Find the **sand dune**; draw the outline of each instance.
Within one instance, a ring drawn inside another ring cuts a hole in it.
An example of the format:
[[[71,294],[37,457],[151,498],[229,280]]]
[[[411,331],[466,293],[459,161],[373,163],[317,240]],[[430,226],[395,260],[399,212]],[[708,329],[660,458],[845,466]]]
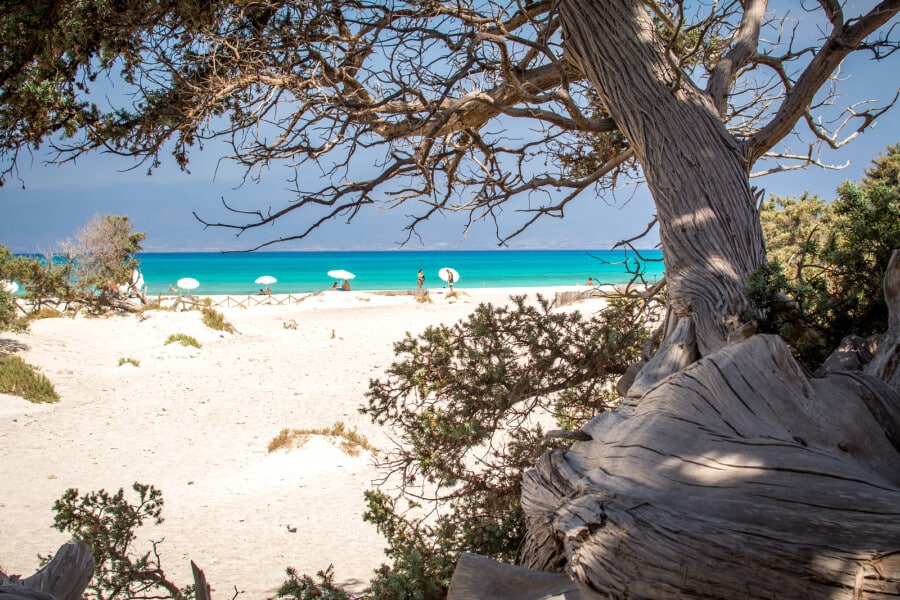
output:
[[[4,483],[0,499],[0,570],[28,575],[37,568],[37,555],[54,551],[67,537],[53,529],[52,503],[72,486],[82,491],[129,489],[134,481],[154,485],[164,493],[164,524],[141,529],[138,547],[149,550],[148,540],[164,540],[159,547],[166,573],[181,586],[191,582],[189,560],[194,560],[205,570],[216,597],[232,596],[235,586],[249,598],[272,597],[289,565],[311,575],[333,563],[337,580],[359,591],[383,561],[384,540],[362,518],[364,492],[378,475],[370,456],[350,457],[322,438],[314,438],[302,448],[268,453],[267,444],[284,428],[327,428],[339,420],[363,433],[375,447],[388,448],[389,435],[357,412],[371,378],[379,377],[393,359],[392,346],[407,331],[417,333],[434,324],[455,322],[472,312],[478,302],[504,303],[513,292],[553,296],[556,287],[539,290],[466,290],[462,297],[449,301],[444,293],[432,293],[433,303],[416,303],[412,297],[356,292],[325,292],[296,304],[219,309],[238,331],[231,335],[204,327],[197,312],[154,311],[137,315],[35,321],[27,334],[0,334],[0,351],[14,351],[52,380],[62,400],[54,405],[38,405],[0,394],[0,477]],[[194,336],[203,346],[199,349],[164,343],[176,332]],[[134,358],[140,366],[118,364],[121,358]]]

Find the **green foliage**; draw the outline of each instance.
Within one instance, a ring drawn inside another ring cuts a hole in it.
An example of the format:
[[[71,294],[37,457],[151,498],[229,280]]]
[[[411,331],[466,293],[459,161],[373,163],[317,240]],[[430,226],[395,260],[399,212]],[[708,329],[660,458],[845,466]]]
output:
[[[235,332],[233,325],[225,319],[224,315],[212,307],[210,298],[205,298],[205,304],[201,307],[202,321],[207,327],[216,330],[231,333]]]
[[[318,583],[311,577],[307,575],[299,575],[295,569],[289,567],[286,571],[289,578],[279,587],[277,598],[300,600],[350,600],[350,596],[335,586],[333,582],[333,565],[330,565],[326,570],[317,572]]]
[[[790,282],[778,262],[767,262],[748,278],[745,291],[754,311],[744,315],[745,321],[756,321],[759,333],[767,333],[778,334],[793,348],[794,354],[811,368],[815,368],[833,347],[829,348],[829,342],[821,328],[816,326],[805,306],[823,292],[812,285],[802,284],[797,280]],[[814,284],[820,283],[821,279],[813,279]]]
[[[834,236],[822,251],[823,260],[831,267],[828,296],[823,299],[821,311],[829,328],[838,331],[853,332],[864,336],[884,331],[887,327],[887,308],[884,297],[883,278],[893,250],[900,249],[900,145],[888,146],[888,154],[873,160],[874,168],[867,170],[860,184],[846,182],[839,187],[837,199],[832,203]]]
[[[103,489],[80,496],[77,489],[68,489],[54,505],[54,527],[60,531],[70,533],[74,540],[81,541],[90,547],[95,560],[95,573],[84,595],[89,600],[171,599],[176,600],[188,600],[194,596],[192,586],[180,588],[169,580],[161,567],[156,542],[151,542],[152,550],[139,554],[133,546],[136,536],[135,531],[147,521],[153,524],[161,524],[163,501],[161,492],[152,486],[136,483],[131,487],[137,495],[137,504],[129,504],[122,489],[112,496]]]
[[[417,337],[409,336],[395,344],[396,361],[388,368],[385,379],[371,381],[364,413],[396,432],[398,444],[381,466],[401,486],[396,498],[381,492],[367,492],[369,508],[365,516],[388,540],[387,551],[394,565],[381,568],[372,584],[373,598],[442,598],[460,552],[470,551],[505,560],[514,560],[525,532],[519,500],[522,473],[544,452],[563,443],[546,439],[543,426],[564,415],[567,425],[576,427],[608,407],[614,382],[638,356],[648,337],[648,313],[635,301],[613,301],[606,311],[590,318],[553,310],[549,302],[539,298],[537,306],[526,304],[523,297],[515,297],[510,307],[479,306],[468,319],[452,326],[433,326]],[[426,517],[439,506],[439,517]]]
[[[197,339],[189,335],[183,333],[171,334],[166,340],[165,344],[179,343],[183,346],[192,346],[198,348],[203,347]]]
[[[394,499],[380,491],[366,491],[368,509],[364,515],[365,520],[375,523],[379,532],[390,542],[386,553],[393,562],[392,566],[382,565],[376,572],[376,576],[371,582],[371,597],[375,600],[440,600],[445,597],[460,548],[452,548],[452,533],[447,531],[448,518],[441,518],[441,523],[432,527],[420,519],[404,517],[398,510]]]
[[[36,372],[33,367],[24,362],[20,357],[11,356],[0,356],[0,392],[17,396],[34,403],[50,403],[58,401],[59,397],[50,381],[43,375]]]
[[[748,297],[755,303],[761,330],[780,333],[793,348],[799,358],[811,366],[817,365],[850,333],[865,336],[886,331],[888,314],[884,298],[883,279],[892,251],[900,246],[900,145],[888,146],[888,153],[875,159],[860,183],[846,182],[839,187],[837,197],[830,206],[815,197],[804,196],[799,200],[777,198],[762,205],[761,220],[766,238],[769,264],[748,280]]]
[[[122,133],[122,122],[132,119],[127,110],[117,111],[115,115],[103,115],[101,105],[94,104],[91,97],[92,85],[100,74],[115,69],[125,81],[134,82],[135,68],[147,58],[147,31],[167,32],[176,41],[178,31],[196,30],[202,20],[212,14],[211,3],[188,0],[161,3],[149,0],[130,0],[126,2],[52,2],[36,1],[9,3],[0,14],[0,37],[3,41],[0,57],[0,86],[3,92],[0,109],[0,149],[14,151],[21,147],[37,147],[50,135],[72,136],[80,129],[92,130],[85,143],[104,135],[112,146],[117,146]]]
[[[136,367],[140,366],[139,360],[132,358],[121,357],[118,362],[118,366],[122,366],[126,364],[130,364]]]
[[[25,328],[26,322],[19,318],[18,311],[13,296],[0,285],[0,331],[9,330],[20,330]]]
[[[59,252],[54,255],[38,258],[12,255],[7,248],[0,246],[0,279],[16,280],[24,287],[26,299],[38,310],[46,303],[78,303],[99,311],[112,305],[111,300],[119,295],[118,286],[128,283],[138,263],[134,256],[141,248],[140,243],[145,237],[145,233],[133,232],[129,217],[114,215],[96,216],[77,232],[77,242],[62,242]],[[0,312],[2,312],[2,297],[0,297]]]
[[[767,260],[781,265],[790,275],[790,279],[801,280],[820,274],[821,270],[817,265],[808,263],[827,240],[831,226],[831,207],[818,197],[804,193],[799,199],[774,196],[761,205],[761,224],[767,248]]]
[[[60,299],[64,301],[71,298],[72,294],[68,281],[70,266],[67,264],[30,257],[12,255],[5,246],[0,246],[0,279],[17,281],[24,289],[24,298],[33,304],[38,311],[48,299]]]

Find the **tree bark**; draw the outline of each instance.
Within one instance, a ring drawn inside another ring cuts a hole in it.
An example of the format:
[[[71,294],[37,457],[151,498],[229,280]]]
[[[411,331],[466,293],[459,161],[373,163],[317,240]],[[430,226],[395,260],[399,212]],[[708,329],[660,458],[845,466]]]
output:
[[[62,545],[51,562],[33,575],[25,579],[20,579],[15,576],[10,577],[0,572],[0,600],[80,600],[93,574],[94,561],[90,548],[82,542]]]
[[[522,565],[542,571],[563,570],[581,584],[584,598],[814,598],[900,598],[900,396],[882,382],[861,373],[843,372],[809,380],[777,336],[756,336],[745,342],[727,347],[658,385],[631,412],[603,414],[584,428],[594,441],[574,443],[570,451],[549,453],[524,478],[522,502],[528,530]]]
[[[712,101],[690,81],[678,75],[665,58],[665,48],[640,0],[622,0],[604,3],[562,0],[559,9],[565,31],[568,56],[590,80],[609,114],[624,133],[641,164],[657,209],[669,297],[669,323],[662,347],[637,377],[628,396],[639,397],[657,381],[684,368],[697,358],[715,352],[741,332],[741,316],[747,304],[743,291],[746,276],[760,267],[764,259],[763,237],[748,177],[748,165],[741,147],[727,132]]]

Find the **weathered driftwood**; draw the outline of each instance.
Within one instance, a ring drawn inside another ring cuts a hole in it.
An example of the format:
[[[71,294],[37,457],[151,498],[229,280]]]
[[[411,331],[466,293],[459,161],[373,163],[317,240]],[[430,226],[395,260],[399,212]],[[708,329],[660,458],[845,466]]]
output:
[[[29,578],[22,579],[15,575],[9,576],[0,571],[0,600],[80,600],[93,575],[95,563],[90,548],[85,544],[78,542],[63,545],[50,563]],[[211,590],[204,572],[191,560],[191,565],[195,586],[195,600],[211,600]]]
[[[864,338],[855,335],[851,335],[844,338],[837,349],[825,360],[816,372],[816,376],[820,377],[830,373],[834,373],[842,371],[861,371],[865,365],[871,361],[873,357],[869,349],[869,342]]]
[[[474,554],[464,553],[460,558],[448,591],[447,600],[472,600],[486,596],[496,600],[582,600],[583,598],[577,584],[563,574],[539,572],[521,567],[498,562]]]
[[[562,570],[581,584],[585,597],[672,598],[900,598],[900,396],[885,384],[862,373],[839,373],[808,379],[778,336],[757,336],[748,341],[724,348],[651,389],[632,410],[602,415],[583,429],[595,439],[574,444],[570,451],[549,453],[526,476],[522,496],[529,530],[523,565],[540,570]]]
[[[211,588],[206,579],[205,572],[198,567],[194,561],[190,562],[195,585],[195,596],[196,600],[211,600]]]
[[[90,548],[81,542],[61,546],[52,561],[36,573],[25,579],[21,579],[16,576],[8,576],[0,572],[0,600],[80,600],[93,574],[94,561]]]

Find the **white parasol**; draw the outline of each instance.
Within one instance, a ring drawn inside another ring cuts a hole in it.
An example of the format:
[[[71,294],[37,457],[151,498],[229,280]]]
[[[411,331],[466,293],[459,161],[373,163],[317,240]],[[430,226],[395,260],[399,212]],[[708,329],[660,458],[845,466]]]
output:
[[[267,289],[272,284],[277,283],[277,279],[275,277],[268,275],[264,275],[259,277],[254,282],[259,285],[265,285]]]
[[[439,269],[438,274],[439,278],[444,281],[452,284],[458,282],[460,278],[459,272],[452,268],[446,267]]]
[[[192,290],[196,288],[200,285],[199,281],[193,278],[188,277],[179,279],[176,283],[177,287],[183,289],[188,290]]]
[[[11,294],[15,294],[19,290],[19,286],[15,281],[7,280],[0,280],[0,285],[7,293]]]
[[[336,270],[332,270],[327,272],[328,277],[336,279],[349,280],[355,278],[354,274],[348,271],[341,269]]]

